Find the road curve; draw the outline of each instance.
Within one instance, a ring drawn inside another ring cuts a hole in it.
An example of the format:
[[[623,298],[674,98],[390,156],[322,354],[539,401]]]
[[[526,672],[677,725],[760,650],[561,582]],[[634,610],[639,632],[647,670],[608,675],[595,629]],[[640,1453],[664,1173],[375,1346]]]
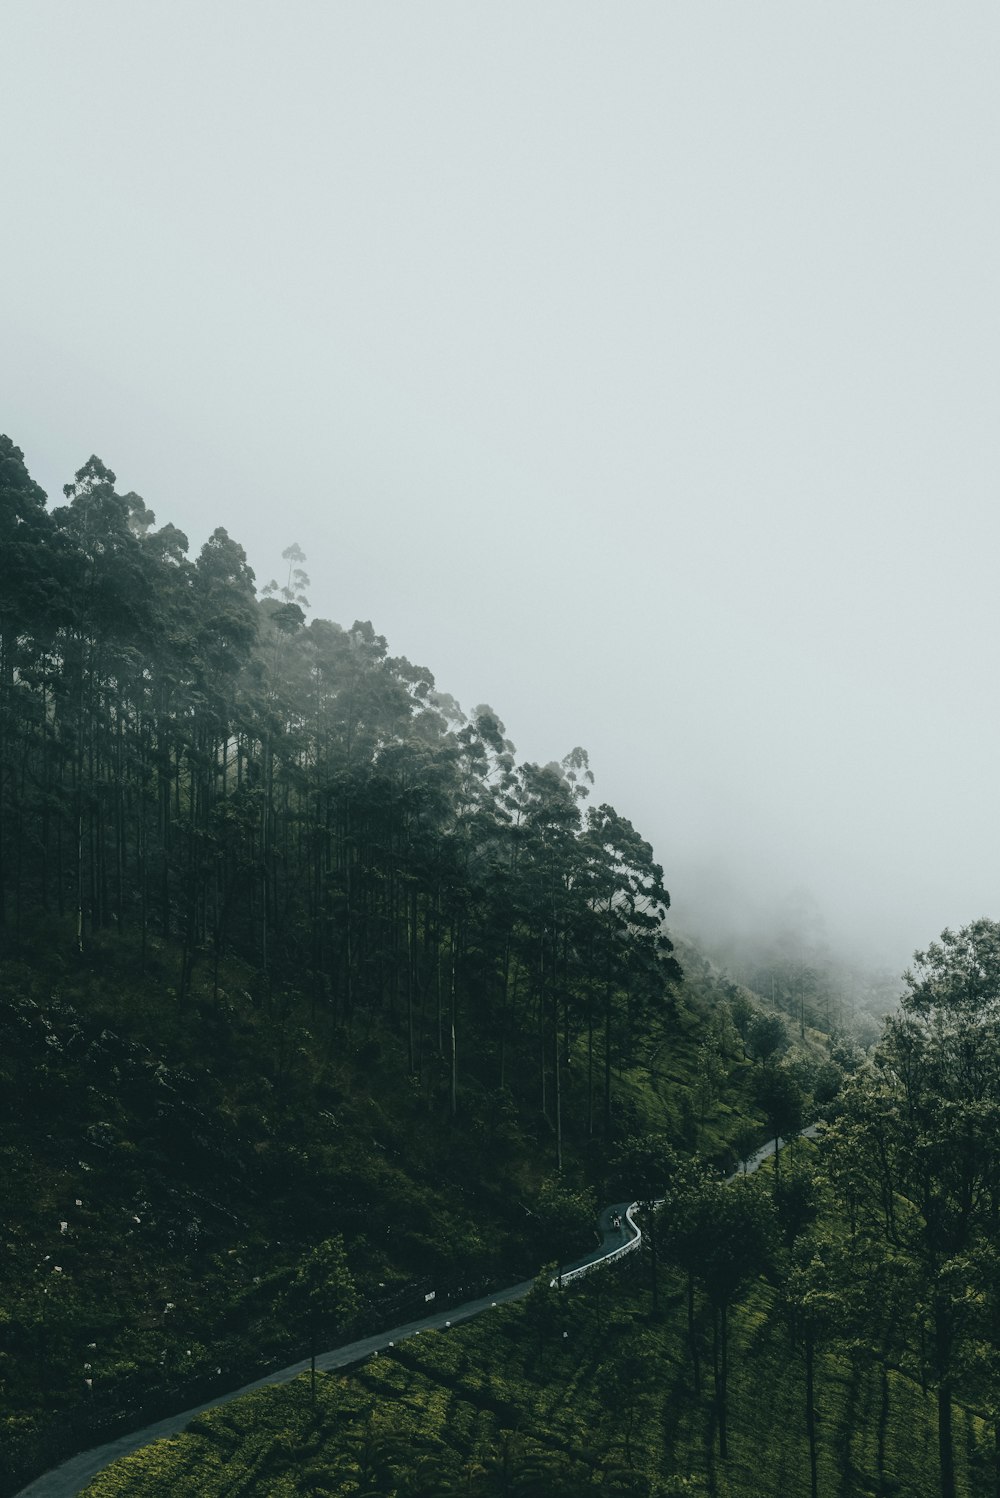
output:
[[[182,1412],[150,1424],[78,1454],[29,1483],[14,1498],[75,1498],[104,1467],[148,1444],[182,1431],[196,1415],[268,1386],[287,1382],[311,1368],[306,1358]],[[536,1281],[529,1279],[479,1298],[375,1334],[317,1355],[316,1368],[326,1371],[350,1366],[424,1331],[447,1328],[470,1319],[490,1309],[526,1297]],[[639,1248],[643,1234],[633,1219],[639,1203],[626,1201],[604,1207],[598,1217],[599,1246],[583,1257],[561,1268],[551,1283],[564,1284]],[[744,1173],[753,1172],[774,1152],[775,1144],[772,1140],[744,1163]],[[803,1132],[809,1136],[816,1131],[812,1126]]]
[[[310,1360],[306,1358],[182,1412],[150,1424],[74,1456],[21,1489],[15,1498],[74,1498],[104,1467],[144,1446],[183,1430],[196,1415],[266,1386],[284,1383],[309,1370]],[[424,1331],[445,1328],[470,1319],[494,1307],[524,1298],[536,1283],[529,1279],[451,1308],[408,1322],[317,1355],[316,1365],[319,1370],[332,1370],[352,1365]],[[597,1220],[601,1244],[582,1258],[562,1268],[554,1283],[564,1283],[639,1247],[642,1233],[631,1217],[635,1204],[627,1201],[605,1207]],[[618,1214],[622,1225],[616,1229],[612,1222]]]

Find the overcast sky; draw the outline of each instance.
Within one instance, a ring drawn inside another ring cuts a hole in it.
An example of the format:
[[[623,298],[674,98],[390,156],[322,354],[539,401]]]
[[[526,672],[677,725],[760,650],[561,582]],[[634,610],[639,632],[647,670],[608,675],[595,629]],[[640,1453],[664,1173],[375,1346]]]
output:
[[[346,624],[365,617],[468,709],[486,700],[502,715],[522,757],[547,761],[583,744],[607,798],[655,844],[680,921],[716,924],[811,890],[834,941],[898,967],[944,926],[999,912],[1000,709],[997,663],[1000,441],[1000,7],[991,3],[657,3],[247,0],[7,0],[0,11],[0,420],[52,500],[92,451],[198,547],[217,524],[242,541],[263,584],[292,540],[307,552],[313,611]]]

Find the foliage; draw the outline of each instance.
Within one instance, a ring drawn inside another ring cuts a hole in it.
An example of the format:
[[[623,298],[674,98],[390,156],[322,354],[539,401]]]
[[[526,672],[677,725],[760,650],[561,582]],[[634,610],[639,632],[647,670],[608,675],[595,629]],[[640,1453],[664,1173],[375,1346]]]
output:
[[[693,1397],[676,1321],[683,1298],[680,1280],[666,1285],[671,1317],[649,1325],[647,1294],[624,1265],[599,1301],[593,1281],[559,1292],[545,1289],[543,1330],[531,1301],[493,1311],[464,1326],[414,1339],[370,1361],[349,1377],[320,1375],[315,1420],[303,1379],[198,1417],[185,1434],[116,1464],[92,1483],[87,1498],[155,1498],[168,1489],[179,1498],[220,1498],[224,1492],[287,1492],[469,1494],[475,1497],[623,1492],[666,1498],[717,1492],[731,1498],[772,1498],[775,1493],[809,1491],[809,1448],[802,1413],[801,1354],[790,1357],[784,1297],[762,1280],[751,1281],[745,1302],[731,1309],[730,1442],[725,1465],[714,1454],[714,1396]],[[837,1349],[827,1307],[836,1321],[838,1268],[831,1262],[832,1286],[809,1280],[806,1255],[800,1297],[816,1331],[816,1376],[822,1419],[817,1465],[819,1498],[854,1498],[882,1490],[936,1498],[936,1475],[926,1458],[934,1440],[934,1409],[915,1378],[894,1369],[887,1376],[888,1400],[883,1410],[881,1370]],[[959,1409],[958,1477],[963,1495],[979,1494],[991,1435],[984,1423]],[[837,1250],[818,1239],[812,1252],[837,1259]]]
[[[875,1244],[884,1256],[900,1262],[910,1290],[905,1326],[922,1375],[936,1387],[942,1498],[956,1493],[953,1405],[968,1360],[967,1347],[990,1340],[995,1322],[996,1287],[976,1267],[993,1250],[1000,1201],[1000,1183],[995,1144],[1000,1123],[1000,925],[980,919],[957,933],[946,930],[939,941],[915,957],[915,968],[905,975],[906,989],[900,1013],[887,1019],[871,1070],[858,1072],[845,1091],[843,1116],[830,1139],[831,1169],[856,1241]]]
[[[0,1363],[7,1490],[57,1449],[222,1387],[355,1322],[371,1324],[585,1246],[599,1188],[668,1205],[647,1214],[652,1303],[608,1296],[605,1277],[563,1300],[546,1292],[504,1322],[369,1364],[355,1384],[314,1379],[315,1419],[297,1390],[197,1421],[191,1436],[131,1459],[124,1491],[210,1491],[225,1469],[235,1491],[395,1493],[771,1492],[829,1485],[834,1460],[866,1490],[925,1492],[929,1463],[898,1437],[906,1421],[927,1445],[929,1386],[943,1498],[986,1480],[983,1431],[967,1404],[1000,1421],[1000,1327],[996,1243],[1000,1196],[1000,926],[982,919],[919,953],[901,1005],[867,1058],[884,984],[848,1034],[821,947],[789,941],[729,981],[696,956],[686,994],[665,921],[670,900],[651,846],[614,806],[588,803],[594,778],[581,747],[548,764],[519,763],[501,718],[485,703],[466,715],[426,668],[393,656],[370,622],[309,619],[304,554],[288,546],[285,579],[258,592],[242,546],[217,528],[197,555],[94,455],[50,509],[13,442],[0,437],[0,1113],[5,1190]],[[790,1135],[817,1104],[831,1114],[821,1168],[724,1185],[705,1161],[746,1157],[757,1135]],[[806,1456],[789,1435],[757,1475],[742,1456],[761,1386],[791,1409],[793,1379],[776,1352],[779,1323],[804,1350]],[[858,1304],[860,1281],[878,1287],[875,1306]],[[820,1401],[832,1436],[821,1440],[814,1414]],[[700,1375],[711,1346],[712,1403]]]
[[[287,547],[281,581],[258,592],[243,548],[218,527],[196,554],[94,455],[49,508],[13,442],[0,440],[0,965],[0,1075],[9,1230],[0,1269],[7,1319],[0,1329],[9,1471],[25,1472],[61,1443],[88,1443],[94,1432],[302,1350],[312,1317],[294,1288],[296,1269],[317,1245],[340,1234],[365,1316],[447,1286],[496,1280],[591,1242],[591,1191],[605,1176],[605,1154],[641,1112],[676,1144],[704,1020],[677,1000],[680,971],[664,926],[669,897],[650,845],[612,805],[588,803],[594,775],[581,748],[550,764],[519,763],[500,717],[485,704],[466,715],[425,668],[392,654],[370,622],[310,619],[302,551]],[[704,1140],[721,1154],[737,1109],[720,1101],[729,1080],[720,1074]],[[670,1079],[652,1071],[651,1056],[669,1057]]]

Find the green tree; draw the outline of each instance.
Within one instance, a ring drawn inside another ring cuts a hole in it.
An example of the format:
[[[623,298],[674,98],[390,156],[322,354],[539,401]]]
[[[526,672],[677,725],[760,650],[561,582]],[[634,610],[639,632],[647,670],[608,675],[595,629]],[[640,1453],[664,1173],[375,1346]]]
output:
[[[818,1498],[818,1467],[817,1416],[815,1385],[815,1361],[817,1349],[832,1338],[845,1324],[846,1289],[857,1282],[843,1272],[843,1255],[835,1241],[811,1233],[800,1239],[796,1246],[791,1265],[783,1286],[783,1300],[793,1338],[803,1349],[805,1380],[805,1421],[809,1451],[811,1498]]]
[[[341,1235],[337,1234],[310,1250],[297,1268],[287,1293],[287,1302],[291,1311],[305,1322],[308,1333],[311,1383],[311,1398],[315,1402],[317,1341],[320,1334],[340,1334],[359,1309],[359,1299]]]
[[[538,1247],[544,1258],[564,1257],[568,1244],[587,1242],[588,1234],[592,1236],[596,1213],[594,1194],[590,1188],[575,1189],[558,1175],[543,1181],[536,1198],[534,1211],[539,1231]]]
[[[859,1073],[845,1091],[846,1124],[834,1135],[833,1150],[848,1144],[858,1152],[871,1187],[855,1186],[856,1173],[842,1169],[838,1174],[851,1184],[859,1233],[875,1235],[910,1265],[914,1327],[937,1392],[941,1498],[955,1498],[952,1418],[954,1390],[974,1302],[975,1259],[980,1244],[993,1242],[1000,1203],[1000,1171],[995,1144],[1000,1128],[1000,924],[982,918],[956,933],[946,929],[939,942],[916,954],[898,1014],[886,1020],[870,1074]]]
[[[764,1064],[781,1055],[788,1047],[788,1038],[786,1025],[780,1015],[757,1012],[749,1023],[747,1038],[748,1047],[754,1059]]]
[[[750,1158],[760,1146],[760,1127],[747,1119],[739,1124],[732,1137],[730,1142],[737,1167],[741,1169],[743,1174],[747,1174],[747,1166]]]
[[[747,1049],[751,1026],[758,1012],[756,1007],[745,992],[737,984],[730,984],[727,990],[729,994],[728,1003],[733,1026],[740,1038],[743,1057],[747,1058]]]
[[[764,1270],[773,1249],[775,1223],[774,1206],[752,1177],[741,1177],[728,1184],[715,1180],[705,1180],[693,1203],[701,1254],[695,1273],[703,1285],[713,1313],[713,1367],[720,1458],[728,1458],[728,1404],[729,1358],[728,1315],[731,1304],[745,1284]]]
[[[706,1235],[709,1230],[703,1205],[705,1194],[712,1183],[705,1163],[697,1158],[680,1162],[664,1193],[664,1201],[658,1212],[658,1239],[668,1260],[682,1270],[686,1278],[687,1339],[692,1368],[695,1394],[699,1396],[701,1389],[701,1364],[695,1312],[695,1285],[706,1248]]]
[[[585,874],[590,911],[596,917],[594,950],[601,976],[600,993],[604,1025],[603,1108],[605,1138],[611,1137],[614,1004],[619,992],[631,999],[644,979],[648,996],[656,1003],[682,974],[663,926],[670,898],[664,886],[662,866],[655,862],[652,849],[631,824],[608,804],[589,809],[583,841],[587,863]],[[592,1070],[593,1033],[588,1017],[588,1093],[593,1097]]]
[[[24,789],[28,765],[38,761],[37,743],[46,733],[45,705],[28,686],[40,643],[52,632],[48,617],[57,589],[51,562],[51,524],[45,508],[45,494],[30,477],[21,451],[6,435],[0,435],[0,554],[3,560],[3,576],[0,588],[0,936],[7,922],[8,893],[14,893],[16,914],[15,942],[19,935],[25,843],[27,835]]]
[[[658,1133],[628,1136],[617,1146],[613,1164],[615,1186],[628,1196],[634,1197],[647,1215],[651,1262],[652,1290],[652,1309],[654,1316],[659,1308],[659,1205],[667,1198],[673,1184],[682,1174],[680,1161],[666,1136]]]
[[[769,1136],[774,1143],[775,1189],[780,1179],[780,1146],[782,1137],[790,1137],[798,1132],[802,1125],[804,1098],[802,1090],[791,1071],[783,1066],[767,1066],[755,1077],[754,1094],[756,1102],[764,1116]]]

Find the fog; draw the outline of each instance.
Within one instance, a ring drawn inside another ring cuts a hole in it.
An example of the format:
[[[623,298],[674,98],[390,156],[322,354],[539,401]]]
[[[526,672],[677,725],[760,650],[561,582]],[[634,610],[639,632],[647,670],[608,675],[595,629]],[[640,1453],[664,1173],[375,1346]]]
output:
[[[312,612],[345,622],[369,617],[394,650],[428,666],[465,707],[490,701],[525,759],[553,760],[579,743],[589,751],[598,787],[655,844],[681,927],[715,933],[766,926],[806,892],[834,949],[897,969],[944,926],[999,912],[996,673],[998,510],[1000,11],[992,4],[569,3],[227,3],[13,0],[4,8],[0,108],[0,420],[53,500],[92,451],[198,547],[217,524],[243,542],[262,585],[293,540],[307,553]]]

